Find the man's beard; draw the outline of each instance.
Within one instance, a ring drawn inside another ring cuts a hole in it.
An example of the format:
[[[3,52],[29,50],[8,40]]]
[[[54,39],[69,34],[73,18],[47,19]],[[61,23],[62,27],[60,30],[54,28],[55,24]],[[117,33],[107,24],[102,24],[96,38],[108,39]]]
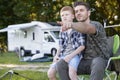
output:
[[[78,22],[85,22],[88,18],[87,16],[86,18],[82,20],[78,20]]]

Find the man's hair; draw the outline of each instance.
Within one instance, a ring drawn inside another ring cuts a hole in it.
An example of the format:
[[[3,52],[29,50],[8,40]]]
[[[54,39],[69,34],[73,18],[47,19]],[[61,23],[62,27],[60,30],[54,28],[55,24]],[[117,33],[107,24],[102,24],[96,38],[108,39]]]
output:
[[[80,1],[78,1],[74,3],[73,6],[74,7],[81,5],[85,6],[87,10],[90,10],[90,5],[88,3]]]
[[[72,7],[70,6],[66,6],[62,7],[62,9],[60,11],[60,13],[64,11],[70,11],[73,15],[74,13],[74,11]]]

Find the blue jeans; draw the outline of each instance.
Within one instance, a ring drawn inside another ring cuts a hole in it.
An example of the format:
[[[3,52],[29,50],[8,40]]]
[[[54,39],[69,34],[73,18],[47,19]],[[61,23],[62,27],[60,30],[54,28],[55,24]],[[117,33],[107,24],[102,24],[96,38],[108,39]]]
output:
[[[81,59],[82,59],[82,55],[77,55],[73,57],[70,61],[69,63],[68,61],[68,65],[72,66],[77,72],[77,69]],[[51,67],[56,69],[56,63],[52,63],[51,66]],[[59,58],[64,59],[65,56],[62,56]]]

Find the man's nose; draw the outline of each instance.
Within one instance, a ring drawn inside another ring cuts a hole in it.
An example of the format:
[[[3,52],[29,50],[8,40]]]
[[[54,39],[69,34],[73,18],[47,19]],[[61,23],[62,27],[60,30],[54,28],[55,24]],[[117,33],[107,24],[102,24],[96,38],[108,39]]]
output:
[[[81,15],[81,12],[79,11],[78,10],[77,15]]]
[[[81,12],[82,11],[78,10],[78,14],[81,14]]]

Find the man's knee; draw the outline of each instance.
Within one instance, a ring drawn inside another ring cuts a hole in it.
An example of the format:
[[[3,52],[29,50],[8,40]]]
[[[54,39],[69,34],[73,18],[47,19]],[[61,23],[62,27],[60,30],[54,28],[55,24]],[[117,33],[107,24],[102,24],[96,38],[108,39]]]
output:
[[[91,68],[95,68],[97,70],[105,69],[107,61],[104,59],[100,57],[96,57],[98,58],[94,58],[92,62]]]
[[[68,63],[66,62],[62,59],[58,62],[57,63],[57,68],[58,72],[64,69],[65,70],[69,69],[68,68]]]
[[[91,79],[89,80],[102,80],[104,76],[106,64],[108,62],[106,60],[100,57],[96,57],[98,58],[94,58],[91,65]]]
[[[70,80],[68,72],[68,63],[67,63],[62,59],[58,62],[57,63],[57,71],[61,80]]]

